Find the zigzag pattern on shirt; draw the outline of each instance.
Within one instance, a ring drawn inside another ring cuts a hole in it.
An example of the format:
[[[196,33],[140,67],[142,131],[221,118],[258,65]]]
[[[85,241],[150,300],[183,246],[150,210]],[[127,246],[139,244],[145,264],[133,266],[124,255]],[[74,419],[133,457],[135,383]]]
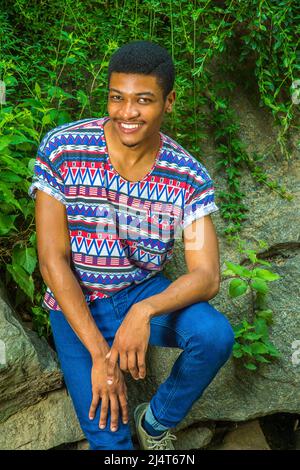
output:
[[[135,253],[139,248],[141,253],[147,253],[147,248],[148,248],[152,251],[160,251],[166,249],[166,243],[165,243],[158,239],[145,239],[142,241],[144,249],[136,246],[138,242],[134,240],[126,242],[130,244],[130,248],[121,246],[120,240],[98,239],[93,239],[80,235],[74,236],[73,234],[71,243],[72,251],[86,255],[92,256],[113,257],[123,257],[125,251],[130,251],[130,253]],[[148,253],[149,255],[155,258],[160,255],[152,255]]]
[[[105,169],[82,168],[70,167],[65,177],[65,195],[66,199],[76,196],[89,197],[89,187],[104,187],[108,190],[114,191],[118,193],[123,191],[130,196],[139,198],[143,198],[147,200],[155,200],[160,202],[171,203],[181,207],[183,206],[184,198],[184,188],[172,186],[157,182],[158,177],[153,177],[154,181],[145,181],[135,183],[123,181],[114,173]],[[87,186],[86,188],[74,188],[71,186],[77,186],[80,184]]]
[[[87,285],[91,284],[93,287],[102,288],[107,291],[107,286],[115,285],[123,287],[122,283],[123,284],[128,285],[128,281],[132,284],[132,274],[117,273],[109,274],[105,274],[93,275],[95,274],[88,275],[83,271],[80,276],[82,281]],[[155,274],[156,272],[158,270],[155,270]],[[148,276],[151,277],[153,276]]]

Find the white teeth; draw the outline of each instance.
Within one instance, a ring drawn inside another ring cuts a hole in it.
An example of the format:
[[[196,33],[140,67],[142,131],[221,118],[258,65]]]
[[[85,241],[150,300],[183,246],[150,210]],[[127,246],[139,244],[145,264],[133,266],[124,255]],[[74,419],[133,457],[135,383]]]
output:
[[[133,125],[132,123],[132,125],[121,123],[121,127],[124,127],[126,129],[136,129],[140,126],[138,125]]]

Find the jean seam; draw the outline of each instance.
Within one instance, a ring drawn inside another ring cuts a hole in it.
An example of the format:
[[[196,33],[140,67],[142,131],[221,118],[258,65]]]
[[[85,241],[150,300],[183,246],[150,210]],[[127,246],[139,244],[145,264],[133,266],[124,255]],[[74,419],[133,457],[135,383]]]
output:
[[[184,363],[179,369],[176,375],[174,382],[173,390],[170,391],[166,399],[166,403],[165,404],[161,409],[158,414],[159,415],[158,420],[159,423],[159,417],[161,417],[160,415],[165,412],[169,404],[175,393],[175,391],[177,384],[179,380],[179,376],[181,376],[183,372],[184,368]]]
[[[166,399],[166,403],[165,404],[161,409],[158,414],[160,417],[161,413],[164,413],[175,393],[177,384],[179,379],[179,376],[182,375],[184,368],[184,364],[182,364],[177,373],[175,377],[174,382],[173,390],[170,391]],[[186,343],[188,343],[188,339],[187,339],[182,331],[183,330],[172,328],[166,325],[162,325],[159,321],[154,321],[153,320],[150,322],[159,326],[167,329],[178,334],[180,335],[178,336],[182,336]],[[188,355],[187,349],[183,349],[183,352],[181,353],[182,355],[185,351]],[[157,420],[159,423],[159,418]]]

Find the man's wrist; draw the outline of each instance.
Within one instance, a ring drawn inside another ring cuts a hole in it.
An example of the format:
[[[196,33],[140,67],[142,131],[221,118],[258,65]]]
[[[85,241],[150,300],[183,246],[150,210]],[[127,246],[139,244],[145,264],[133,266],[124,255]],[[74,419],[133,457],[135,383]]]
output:
[[[147,299],[144,300],[139,302],[135,305],[137,311],[142,311],[143,315],[145,316],[146,320],[150,322],[150,321],[155,314],[156,313],[155,306]]]
[[[101,343],[100,343],[97,348],[90,349],[90,351],[91,357],[93,362],[101,360],[105,361],[106,356],[110,350],[110,349],[109,345],[105,342]]]

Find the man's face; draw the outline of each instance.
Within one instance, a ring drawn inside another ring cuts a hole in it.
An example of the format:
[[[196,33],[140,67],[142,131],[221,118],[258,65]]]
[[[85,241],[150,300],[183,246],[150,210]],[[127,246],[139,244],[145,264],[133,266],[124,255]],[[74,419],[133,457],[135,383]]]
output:
[[[175,93],[173,90],[164,101],[162,89],[158,83],[156,77],[139,74],[129,74],[112,72],[109,85],[108,108],[108,112],[111,122],[113,130],[123,145],[130,147],[134,147],[147,141],[151,142],[151,140],[157,137],[162,121],[165,112],[170,112],[175,98]]]

